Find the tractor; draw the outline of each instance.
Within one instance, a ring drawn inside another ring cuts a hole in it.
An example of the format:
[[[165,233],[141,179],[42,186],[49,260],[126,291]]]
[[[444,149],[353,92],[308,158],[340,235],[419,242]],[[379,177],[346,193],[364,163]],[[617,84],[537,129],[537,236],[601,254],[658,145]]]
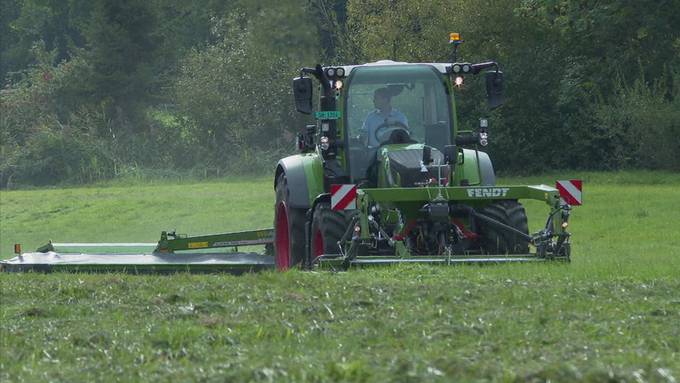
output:
[[[522,261],[555,259],[570,260],[570,245],[567,229],[570,209],[556,189],[548,186],[497,186],[494,169],[488,154],[480,149],[487,146],[490,138],[488,120],[481,117],[478,130],[460,129],[456,100],[466,77],[484,74],[489,108],[494,109],[502,105],[503,75],[497,62],[409,63],[383,60],[361,65],[343,65],[304,67],[292,83],[296,112],[315,116],[315,124],[306,125],[296,137],[299,153],[279,160],[274,173],[275,202],[274,235],[275,265],[281,271],[295,266],[305,269],[328,265],[334,268],[361,265],[409,262],[438,263]],[[529,235],[526,212],[519,199],[543,200],[550,209],[545,227],[537,233]],[[453,33],[450,41],[456,49],[461,40]]]

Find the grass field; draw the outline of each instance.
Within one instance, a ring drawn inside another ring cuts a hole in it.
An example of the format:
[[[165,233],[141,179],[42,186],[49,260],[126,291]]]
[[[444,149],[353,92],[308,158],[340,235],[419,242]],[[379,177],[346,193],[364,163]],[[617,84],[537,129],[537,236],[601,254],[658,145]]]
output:
[[[339,273],[273,272],[245,276],[213,275],[137,276],[114,274],[0,274],[0,381],[252,381],[438,381],[483,380],[518,381],[645,381],[678,382],[680,373],[680,174],[632,172],[569,174],[585,179],[584,206],[574,209],[570,228],[574,236],[572,263],[450,267],[404,266]],[[161,230],[176,229],[181,233],[195,234],[264,227],[271,225],[273,193],[269,178],[179,184],[161,183],[0,192],[0,255],[10,257],[13,243],[21,242],[27,250],[47,241],[156,241]],[[546,211],[541,203],[526,203],[532,229],[540,227]],[[506,179],[501,182],[514,184],[548,182],[555,179],[554,176]]]

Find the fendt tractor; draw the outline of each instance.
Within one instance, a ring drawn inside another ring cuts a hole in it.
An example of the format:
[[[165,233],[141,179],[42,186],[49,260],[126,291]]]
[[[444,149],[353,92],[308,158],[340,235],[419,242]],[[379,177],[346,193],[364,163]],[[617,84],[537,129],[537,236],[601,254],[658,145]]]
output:
[[[442,263],[484,261],[489,262],[557,259],[568,260],[570,256],[568,225],[570,206],[562,201],[556,188],[545,186],[502,186],[496,184],[493,166],[488,154],[478,149],[489,143],[488,120],[481,118],[478,131],[464,131],[459,128],[456,96],[466,77],[484,73],[489,107],[493,109],[502,104],[503,75],[496,62],[408,63],[385,60],[367,64],[305,68],[292,82],[297,112],[308,114],[313,113],[313,78],[318,84],[318,109],[314,114],[318,123],[306,127],[298,137],[299,154],[280,160],[275,171],[276,192],[274,249],[277,268],[282,269],[297,265],[308,267],[326,263],[339,266],[409,262]],[[518,199],[533,199],[544,201],[550,209],[546,225],[540,232],[529,236],[526,212]],[[453,35],[450,41],[456,48],[461,39]],[[529,255],[529,245],[535,246],[536,252]]]
[[[305,127],[297,137],[298,154],[281,159],[275,168],[273,184],[275,191],[274,229],[191,237],[164,232],[157,244],[59,244],[50,242],[33,253],[24,253],[2,264],[4,270],[54,270],[203,271],[218,270],[236,272],[251,271],[272,267],[283,270],[293,267],[343,270],[355,266],[416,262],[440,264],[483,262],[489,263],[570,259],[570,235],[567,230],[571,207],[556,188],[544,185],[526,186],[497,185],[493,165],[487,153],[481,151],[490,141],[488,121],[482,118],[476,131],[460,129],[456,100],[467,77],[484,73],[488,105],[492,109],[502,105],[503,74],[496,62],[467,63],[453,59],[451,63],[409,63],[384,60],[360,65],[317,66],[302,69],[292,83],[297,112],[315,116],[316,123]],[[526,212],[519,199],[543,200],[549,210],[544,228],[529,235]],[[238,253],[238,246],[266,245],[265,253]],[[454,57],[461,40],[457,34],[450,34]],[[92,250],[113,247],[123,250],[121,255]],[[237,248],[231,252],[210,252],[216,248]],[[146,246],[150,251],[131,249]]]

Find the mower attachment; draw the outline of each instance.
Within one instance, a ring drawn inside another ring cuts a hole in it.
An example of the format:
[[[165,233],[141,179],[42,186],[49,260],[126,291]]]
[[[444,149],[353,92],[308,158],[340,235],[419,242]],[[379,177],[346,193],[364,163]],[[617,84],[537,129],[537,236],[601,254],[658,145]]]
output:
[[[31,271],[48,272],[56,271],[77,272],[119,272],[132,273],[223,272],[237,274],[274,268],[274,261],[270,249],[273,242],[273,233],[271,229],[191,237],[163,232],[158,243],[49,243],[39,248],[35,252],[23,253],[11,259],[0,262],[0,270],[11,272]],[[249,252],[238,252],[238,246],[252,246],[265,244],[265,253]],[[206,252],[205,249],[232,248],[234,252]]]
[[[556,189],[546,185],[525,186],[459,187],[358,189],[357,194],[357,209],[353,212],[344,214],[352,217],[345,232],[337,242],[337,252],[318,254],[311,258],[310,266],[324,269],[341,270],[357,267],[403,263],[417,263],[438,265],[531,262],[550,261],[554,260],[570,262],[570,234],[566,231],[571,208],[569,204],[564,203]],[[511,206],[516,211],[521,208],[521,214],[514,217],[526,220],[523,208],[517,203],[517,199],[532,199],[546,203],[551,208],[543,229],[533,234],[520,230],[521,226],[497,211],[485,210],[474,203],[493,201],[500,207]],[[493,230],[494,236],[500,241],[508,237],[518,238],[504,251],[490,252],[488,241],[479,248],[474,245],[466,248],[458,245],[478,241],[480,224],[487,232]],[[431,233],[437,233],[435,246],[419,246],[418,242],[427,234],[426,229]],[[400,214],[408,209],[416,210],[424,214],[424,218],[412,219],[410,223]],[[448,224],[451,219],[467,219],[469,227],[479,226],[472,231],[462,225]],[[419,221],[423,225],[422,234],[414,235],[413,228]],[[393,219],[390,227],[389,216],[399,218]],[[499,201],[509,200],[507,204]],[[308,249],[313,248],[310,242]]]

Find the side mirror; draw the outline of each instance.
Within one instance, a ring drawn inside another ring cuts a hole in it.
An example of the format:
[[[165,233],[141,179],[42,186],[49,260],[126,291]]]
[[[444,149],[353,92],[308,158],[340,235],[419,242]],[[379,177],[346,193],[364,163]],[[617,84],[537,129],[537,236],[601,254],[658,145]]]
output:
[[[486,87],[487,93],[488,105],[490,109],[495,109],[503,104],[503,73],[499,71],[490,71],[485,73],[486,81]]]
[[[313,90],[312,79],[308,77],[298,77],[293,80],[293,89],[295,101],[296,109],[299,112],[305,114],[311,114],[313,109],[312,106],[312,100]]]

